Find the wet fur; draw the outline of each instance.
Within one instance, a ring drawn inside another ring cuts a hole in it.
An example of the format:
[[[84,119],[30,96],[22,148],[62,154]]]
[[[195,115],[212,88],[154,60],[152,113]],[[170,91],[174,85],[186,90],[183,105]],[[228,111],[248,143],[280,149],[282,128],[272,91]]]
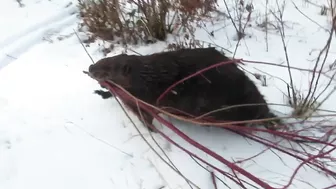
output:
[[[196,116],[227,106],[243,104],[266,104],[266,102],[256,86],[235,63],[231,63],[209,70],[178,85],[161,100],[159,104],[155,104],[157,99],[168,87],[187,76],[207,67],[211,65],[231,60],[213,48],[199,48],[197,49],[185,49],[169,52],[165,52],[142,56],[121,54],[113,57],[104,58],[89,67],[89,73],[98,80],[111,80],[120,85],[136,97],[150,104],[160,107],[171,107]],[[218,112],[209,115],[217,121],[241,121],[276,117],[270,111],[267,105],[260,105],[256,106],[246,106]],[[148,122],[152,122],[153,117],[146,115]],[[132,108],[133,112],[138,109]]]

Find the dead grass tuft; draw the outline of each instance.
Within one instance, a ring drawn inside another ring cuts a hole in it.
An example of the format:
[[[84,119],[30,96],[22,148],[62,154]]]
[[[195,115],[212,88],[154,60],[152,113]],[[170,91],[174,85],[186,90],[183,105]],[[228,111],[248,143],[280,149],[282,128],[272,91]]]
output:
[[[125,45],[128,44],[137,44],[141,42],[148,43],[155,43],[157,40],[162,41],[166,40],[168,34],[174,32],[174,30],[183,30],[191,32],[194,31],[190,29],[195,21],[199,21],[210,15],[217,7],[216,0],[128,0],[127,2],[120,0],[79,0],[80,16],[83,20],[80,24],[81,28],[86,28],[90,36],[91,42],[98,38],[108,41],[116,41]]]

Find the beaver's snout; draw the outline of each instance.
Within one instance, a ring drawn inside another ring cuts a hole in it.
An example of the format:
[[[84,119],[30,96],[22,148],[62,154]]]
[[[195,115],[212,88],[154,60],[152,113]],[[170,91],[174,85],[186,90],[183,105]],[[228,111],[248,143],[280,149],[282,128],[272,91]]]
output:
[[[108,78],[109,74],[105,71],[101,69],[97,69],[94,65],[90,65],[89,68],[89,75],[95,79],[98,80],[106,80]]]
[[[91,76],[98,80],[106,80],[108,78],[108,74],[105,72],[94,72],[90,75],[93,75]]]

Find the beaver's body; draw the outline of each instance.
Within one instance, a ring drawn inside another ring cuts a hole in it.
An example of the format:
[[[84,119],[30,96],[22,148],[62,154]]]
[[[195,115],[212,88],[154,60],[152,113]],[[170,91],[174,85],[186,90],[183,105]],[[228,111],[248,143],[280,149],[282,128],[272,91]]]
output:
[[[235,105],[250,104],[250,106],[239,107],[217,112],[209,115],[217,121],[241,121],[275,117],[270,111],[263,97],[255,85],[235,63],[229,63],[204,72],[181,83],[168,92],[157,105],[156,102],[158,98],[168,87],[182,79],[200,70],[221,62],[232,61],[214,48],[200,48],[198,49],[185,49],[176,51],[159,53],[144,56],[128,55],[124,54],[102,59],[89,67],[89,72],[92,77],[98,80],[110,80],[120,85],[136,97],[150,104],[160,107],[171,107],[195,116],[200,116],[211,111],[229,106]],[[258,105],[251,106],[251,104],[264,104]]]

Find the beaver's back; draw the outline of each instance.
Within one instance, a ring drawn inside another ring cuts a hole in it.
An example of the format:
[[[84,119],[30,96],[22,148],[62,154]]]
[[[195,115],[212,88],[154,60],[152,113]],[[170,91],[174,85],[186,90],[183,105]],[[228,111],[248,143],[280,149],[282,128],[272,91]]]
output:
[[[201,74],[191,78],[173,88],[160,102],[158,106],[172,107],[196,116],[227,106],[246,104],[266,103],[263,97],[255,85],[235,63],[228,63],[204,72]],[[214,48],[200,48],[198,49],[186,49],[177,51],[160,53],[146,56],[136,56],[141,63],[138,67],[137,75],[134,82],[137,85],[129,91],[135,96],[151,104],[155,105],[157,99],[168,87],[182,79],[200,70],[221,62],[232,61]],[[260,118],[264,118],[269,112],[268,105],[254,106],[236,108],[229,111],[223,111],[212,114],[216,119],[227,120],[246,120]]]

